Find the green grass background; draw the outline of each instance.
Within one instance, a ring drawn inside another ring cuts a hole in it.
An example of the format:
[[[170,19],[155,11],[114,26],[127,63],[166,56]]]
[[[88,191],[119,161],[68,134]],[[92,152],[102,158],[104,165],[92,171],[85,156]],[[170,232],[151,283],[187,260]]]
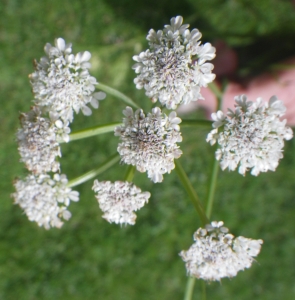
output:
[[[43,46],[48,42],[53,43],[54,38],[62,37],[73,44],[74,52],[89,50],[92,54],[92,73],[102,82],[110,85],[129,95],[146,110],[150,107],[149,100],[144,96],[144,92],[136,90],[133,84],[132,55],[137,54],[146,47],[145,36],[150,28],[160,29],[172,16],[183,15],[186,23],[190,23],[202,32],[204,41],[213,41],[219,37],[235,48],[240,58],[239,73],[252,74],[267,68],[273,62],[294,54],[295,14],[292,1],[272,0],[182,1],[80,0],[46,0],[42,1],[26,0],[2,0],[0,4],[0,83],[1,103],[0,118],[1,122],[0,139],[0,186],[1,190],[0,215],[0,300],[96,299],[113,300],[182,299],[187,279],[184,265],[178,254],[183,249],[188,249],[192,242],[192,234],[201,224],[175,173],[166,176],[162,184],[152,184],[144,174],[136,174],[135,183],[152,194],[149,204],[139,211],[136,225],[121,228],[102,219],[100,210],[91,188],[92,181],[77,187],[81,197],[79,203],[72,203],[70,207],[73,217],[60,228],[47,231],[28,221],[19,207],[14,205],[10,195],[13,191],[12,181],[16,177],[22,177],[27,173],[20,162],[15,140],[19,111],[29,111],[32,96],[27,75],[33,71],[32,60],[43,56]],[[236,277],[207,285],[207,299],[236,299],[295,300],[295,231],[294,227],[295,203],[294,140],[286,144],[283,160],[275,173],[260,174],[258,178],[249,175],[243,177],[234,172],[220,172],[218,182],[212,220],[223,220],[233,234],[264,240],[262,250],[253,266]],[[110,154],[115,152],[118,140],[111,133],[62,145],[62,171],[71,179],[101,164]],[[205,141],[207,130],[187,128],[182,130],[184,141],[180,146],[184,153],[180,160],[200,197],[204,200],[214,152]],[[108,95],[91,117],[76,116],[72,131],[97,124],[121,120],[124,104]],[[119,165],[97,177],[101,180],[117,180],[123,178],[127,167]],[[201,299],[201,285],[197,281],[193,299]],[[194,119],[199,113],[193,112],[189,117]]]

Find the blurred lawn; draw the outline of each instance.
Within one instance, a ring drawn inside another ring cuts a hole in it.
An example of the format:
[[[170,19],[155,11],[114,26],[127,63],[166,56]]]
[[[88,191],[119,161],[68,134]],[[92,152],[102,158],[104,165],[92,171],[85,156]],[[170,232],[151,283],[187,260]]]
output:
[[[12,181],[15,177],[24,175],[25,171],[19,160],[15,139],[19,111],[29,111],[32,97],[27,75],[32,72],[32,59],[42,57],[45,42],[53,43],[55,37],[62,37],[73,44],[74,52],[88,50],[92,52],[93,74],[102,82],[117,88],[131,96],[144,108],[149,108],[150,104],[143,92],[136,90],[133,84],[132,56],[146,47],[145,36],[149,28],[160,29],[173,16],[180,14],[204,33],[204,41],[218,36],[237,48],[242,62],[240,68],[246,67],[246,60],[255,72],[269,65],[259,45],[268,40],[273,53],[268,59],[277,60],[294,53],[295,13],[290,1],[274,0],[249,1],[188,0],[184,2],[163,0],[150,2],[125,0],[93,1],[64,0],[60,1],[7,0],[0,3],[0,89],[2,102],[0,140],[1,185],[2,199],[0,206],[0,299],[43,299],[90,299],[119,300],[182,299],[186,281],[185,267],[178,254],[183,249],[188,249],[192,242],[192,234],[200,224],[197,216],[175,173],[166,176],[163,183],[153,185],[144,174],[137,174],[135,183],[152,194],[149,204],[139,211],[136,226],[121,227],[109,224],[101,218],[101,212],[91,189],[92,181],[77,187],[81,195],[80,202],[71,204],[70,209],[73,216],[60,230],[54,229],[47,231],[30,222],[18,207],[13,205],[10,195],[13,191]],[[264,240],[262,251],[251,269],[242,272],[235,278],[208,285],[207,292],[208,299],[278,299],[295,300],[295,234],[294,223],[295,203],[294,199],[295,185],[294,151],[295,145],[294,140],[287,143],[283,159],[275,173],[260,174],[258,178],[248,175],[244,178],[235,172],[220,172],[212,220],[223,220],[234,234]],[[90,139],[63,145],[62,171],[71,179],[97,166],[116,150],[117,140],[111,133]],[[184,141],[181,145],[184,154],[180,160],[202,199],[204,198],[213,155],[211,147],[204,142],[207,131],[187,128],[182,130]],[[111,121],[121,121],[124,104],[109,95],[90,119],[78,114],[72,126],[73,130]],[[118,166],[97,178],[101,180],[122,179],[126,170],[125,166]],[[196,282],[195,299],[200,299],[200,283]],[[193,112],[189,117],[193,118],[198,114]]]

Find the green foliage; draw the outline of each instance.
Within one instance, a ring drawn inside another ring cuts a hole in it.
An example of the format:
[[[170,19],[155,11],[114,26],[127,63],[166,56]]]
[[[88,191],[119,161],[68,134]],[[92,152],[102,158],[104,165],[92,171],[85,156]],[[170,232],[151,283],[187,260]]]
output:
[[[13,191],[12,179],[25,174],[18,155],[15,140],[19,111],[29,111],[32,97],[27,75],[32,72],[31,60],[43,56],[42,46],[60,36],[73,43],[74,52],[88,50],[93,53],[93,74],[102,82],[117,88],[131,97],[146,109],[150,104],[143,91],[136,90],[133,84],[132,55],[139,52],[145,45],[146,26],[157,28],[168,22],[170,17],[183,13],[186,22],[194,19],[201,24],[200,31],[205,30],[205,36],[209,38],[219,36],[238,45],[252,42],[261,35],[282,34],[295,29],[291,26],[291,7],[288,1],[259,1],[262,6],[254,5],[257,1],[223,1],[186,1],[182,12],[177,10],[181,2],[175,1],[165,18],[158,12],[167,11],[168,1],[158,4],[157,10],[150,5],[151,16],[143,12],[147,5],[145,1],[133,2],[131,13],[138,10],[138,15],[128,13],[120,1],[65,0],[25,1],[9,0],[0,3],[0,62],[2,67],[0,74],[1,108],[0,155],[1,171],[0,184],[2,199],[0,206],[0,299],[14,300],[88,299],[122,300],[143,299],[182,299],[186,282],[185,266],[177,254],[183,249],[188,249],[192,242],[192,235],[200,223],[192,205],[174,172],[165,176],[162,184],[152,184],[145,175],[136,173],[136,184],[152,193],[151,202],[139,211],[136,225],[122,228],[107,223],[103,219],[89,182],[76,188],[81,194],[81,201],[70,205],[73,216],[60,230],[54,229],[47,231],[30,222],[9,196]],[[261,254],[252,268],[241,273],[234,279],[211,284],[207,286],[208,299],[279,299],[290,300],[295,298],[294,283],[294,214],[295,210],[294,193],[294,159],[295,141],[287,142],[284,157],[276,173],[261,174],[257,179],[248,175],[244,178],[235,172],[220,172],[212,219],[225,220],[225,224],[235,234],[264,240]],[[62,170],[71,179],[97,166],[116,150],[118,139],[110,133],[97,137],[62,145]],[[183,131],[184,142],[180,145],[184,153],[181,161],[200,198],[204,199],[207,192],[206,187],[214,154],[211,147],[205,143],[206,131],[186,127]],[[78,114],[73,125],[73,131],[109,121],[121,121],[124,104],[108,96],[90,119]],[[119,166],[99,176],[101,180],[122,179],[127,167]],[[200,299],[200,284],[196,283],[195,299]],[[139,26],[135,25],[140,18]]]
[[[196,18],[200,18],[210,26],[211,32],[215,35],[211,37],[222,39],[233,45],[239,46],[251,43],[258,37],[269,35],[280,32],[294,33],[295,29],[294,28],[295,17],[294,12],[294,5],[289,0],[262,0],[258,1],[252,0],[206,0],[208,1],[187,0],[195,9],[195,14]]]
[[[280,61],[289,56],[294,55],[295,48],[294,44],[295,26],[295,4],[288,0],[187,0],[193,7],[193,12],[190,23],[198,28],[204,28],[202,31],[204,38],[211,41],[218,40],[222,40],[235,49],[238,55],[239,61],[239,76],[246,76],[259,73],[267,69],[270,65]]]

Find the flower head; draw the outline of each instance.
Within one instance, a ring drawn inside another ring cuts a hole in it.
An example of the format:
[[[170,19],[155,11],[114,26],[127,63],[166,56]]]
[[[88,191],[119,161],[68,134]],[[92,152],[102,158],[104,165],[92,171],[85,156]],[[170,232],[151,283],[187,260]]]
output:
[[[41,112],[39,108],[35,106],[27,113],[22,113],[20,117],[21,125],[21,129],[18,130],[17,134],[17,138],[19,146],[18,149],[21,156],[21,161],[25,163],[28,170],[36,174],[40,174],[52,171],[53,172],[57,172],[60,167],[59,163],[55,158],[62,155],[60,149],[57,139],[60,135],[59,133],[61,129],[54,124],[56,123],[47,118],[41,116]],[[71,131],[68,127],[63,130],[61,135],[64,136],[66,131],[67,132]],[[57,125],[61,122],[60,120]]]
[[[226,116],[220,111],[212,114],[213,124],[214,129],[208,134],[207,141],[213,145],[217,140],[220,147],[216,152],[216,159],[220,161],[221,169],[235,170],[239,164],[239,173],[244,175],[248,169],[252,169],[251,174],[256,176],[261,172],[265,172],[269,170],[274,171],[278,165],[279,160],[283,157],[282,151],[284,144],[284,139],[288,140],[292,138],[293,134],[292,130],[286,124],[286,120],[280,121],[280,117],[284,114],[286,109],[282,102],[275,96],[271,97],[268,103],[263,104],[261,98],[258,98],[256,102],[248,101],[245,95],[235,97],[236,106],[235,111],[229,110]],[[221,132],[217,131],[222,128]]]
[[[151,48],[133,57],[137,63],[132,67],[138,75],[134,81],[138,89],[145,88],[147,96],[151,98],[154,102],[158,100],[169,109],[174,109],[180,104],[185,104],[203,98],[200,92],[200,87],[207,86],[207,84],[213,81],[215,77],[211,72],[213,68],[212,64],[205,61],[215,58],[215,48],[209,43],[202,45],[200,41],[201,34],[197,29],[189,30],[187,24],[182,24],[183,19],[180,15],[171,19],[171,25],[165,25],[164,30],[154,31],[152,28],[147,35],[147,39]]]
[[[31,82],[35,99],[35,104],[41,106],[49,112],[56,113],[64,121],[72,122],[73,118],[73,110],[77,113],[81,110],[86,115],[91,115],[91,109],[86,105],[90,103],[94,108],[98,108],[98,100],[104,99],[105,94],[101,92],[95,93],[94,91],[97,84],[96,79],[90,75],[88,69],[92,66],[89,62],[91,55],[88,51],[77,53],[76,55],[72,54],[71,44],[66,44],[62,38],[55,39],[55,47],[48,43],[45,46],[46,57],[41,58],[40,62],[35,62],[35,72],[30,75]]]
[[[238,272],[247,268],[251,267],[254,257],[258,255],[261,248],[262,240],[255,240],[246,238],[241,236],[236,238],[231,234],[229,233],[227,228],[223,226],[223,221],[218,222],[212,222],[211,224],[207,224],[205,228],[199,228],[194,234],[194,244],[186,251],[182,251],[180,255],[185,263],[188,275],[210,281],[220,281],[221,278],[228,277],[232,277],[236,276]]]
[[[29,175],[23,180],[16,180],[14,184],[17,191],[11,195],[15,200],[15,204],[19,204],[22,209],[24,210],[30,221],[34,221],[38,223],[39,226],[43,226],[47,229],[54,227],[60,228],[63,224],[61,218],[67,220],[71,217],[71,213],[67,209],[67,207],[70,203],[70,201],[79,201],[79,193],[71,190],[67,185],[67,179],[65,175],[55,174],[52,180],[49,175],[44,174],[39,176]]]
[[[103,217],[110,223],[123,224],[128,224],[135,225],[136,216],[137,215],[133,212],[138,210],[142,207],[147,203],[150,196],[150,192],[141,192],[141,189],[132,184],[134,183],[117,181],[113,183],[106,181],[100,182],[96,180],[94,181],[93,190],[97,193],[96,197],[99,203],[100,208],[104,213]]]
[[[134,113],[131,107],[127,107],[123,112],[125,116],[123,121],[124,125],[115,128],[115,135],[120,137],[121,142],[118,146],[118,151],[121,157],[122,162],[136,166],[137,170],[141,172],[147,172],[152,181],[157,182],[161,182],[163,179],[163,174],[168,173],[175,167],[174,162],[174,158],[179,158],[182,153],[176,143],[182,141],[181,133],[179,131],[179,124],[182,120],[177,117],[176,113],[172,112],[167,116],[161,112],[160,108],[156,107],[146,117],[141,109],[136,110]]]

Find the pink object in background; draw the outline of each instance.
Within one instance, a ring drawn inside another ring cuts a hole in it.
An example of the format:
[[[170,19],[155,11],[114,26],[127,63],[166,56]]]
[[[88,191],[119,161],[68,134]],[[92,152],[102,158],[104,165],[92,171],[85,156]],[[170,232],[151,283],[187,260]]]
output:
[[[248,84],[243,86],[239,83],[229,82],[224,94],[222,108],[223,112],[227,112],[227,108],[234,108],[234,97],[238,95],[246,94],[249,100],[256,100],[259,96],[265,101],[269,100],[271,96],[276,95],[284,104],[287,108],[286,114],[283,118],[287,118],[287,123],[291,126],[295,126],[295,57],[292,58],[283,62],[282,63],[282,70],[277,70],[271,73],[264,73],[254,78],[248,82]],[[198,107],[202,107],[206,110],[208,118],[210,118],[211,113],[216,111],[216,100],[214,94],[207,88],[202,88],[201,93],[205,99],[204,101],[200,100],[197,102],[192,102],[186,107],[184,106],[179,109],[179,113],[182,114],[192,110]],[[219,66],[217,70],[218,72]]]

